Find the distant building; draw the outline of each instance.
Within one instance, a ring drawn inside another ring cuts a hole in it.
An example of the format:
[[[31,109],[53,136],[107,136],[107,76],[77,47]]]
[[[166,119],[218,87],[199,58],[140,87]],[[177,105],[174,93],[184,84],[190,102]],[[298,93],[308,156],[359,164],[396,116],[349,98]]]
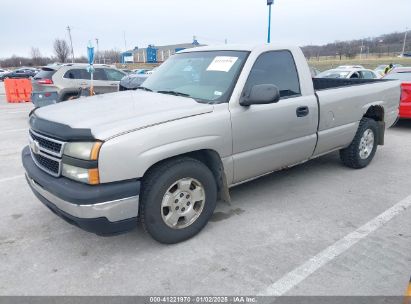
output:
[[[121,53],[120,58],[120,63],[134,63],[134,52],[137,50],[135,49],[133,50],[132,50]]]
[[[144,63],[145,62],[150,63],[163,62],[171,56],[177,52],[186,49],[201,46],[198,42],[196,43],[187,43],[170,45],[160,46],[156,46],[150,45],[149,47],[141,49],[134,53],[134,62]]]
[[[155,63],[162,62],[179,51],[190,48],[201,46],[195,38],[192,43],[186,43],[170,45],[160,46],[149,45],[147,48],[137,48],[137,47],[132,50],[127,51],[121,54],[121,63]]]

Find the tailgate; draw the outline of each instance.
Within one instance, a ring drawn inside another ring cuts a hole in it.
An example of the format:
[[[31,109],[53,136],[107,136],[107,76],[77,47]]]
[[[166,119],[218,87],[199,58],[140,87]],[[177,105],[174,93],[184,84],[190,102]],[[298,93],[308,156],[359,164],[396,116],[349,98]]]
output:
[[[32,82],[33,92],[41,92],[52,91],[56,91],[52,78],[56,71],[55,69],[47,67],[43,67],[40,72],[35,75],[36,76],[32,78]]]

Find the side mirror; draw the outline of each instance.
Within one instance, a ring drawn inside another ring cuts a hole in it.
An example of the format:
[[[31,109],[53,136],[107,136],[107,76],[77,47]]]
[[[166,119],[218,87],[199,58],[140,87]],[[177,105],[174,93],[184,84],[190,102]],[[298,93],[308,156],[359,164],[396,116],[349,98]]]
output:
[[[280,99],[280,93],[278,87],[274,85],[270,84],[259,84],[261,85],[256,85],[251,88],[245,95],[240,102],[240,105],[245,106],[255,105],[262,104],[269,104],[278,102]]]

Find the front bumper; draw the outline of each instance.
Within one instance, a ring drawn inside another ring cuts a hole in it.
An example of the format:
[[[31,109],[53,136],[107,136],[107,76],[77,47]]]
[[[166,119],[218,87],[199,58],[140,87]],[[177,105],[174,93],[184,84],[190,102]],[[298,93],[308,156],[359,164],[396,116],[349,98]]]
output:
[[[79,227],[87,231],[102,235],[116,234],[136,228],[139,204],[140,181],[134,180],[92,186],[75,182],[64,177],[55,178],[38,168],[31,157],[29,148],[27,146],[22,153],[22,157],[23,165],[26,171],[26,178],[30,187],[39,200],[55,213],[66,221]]]

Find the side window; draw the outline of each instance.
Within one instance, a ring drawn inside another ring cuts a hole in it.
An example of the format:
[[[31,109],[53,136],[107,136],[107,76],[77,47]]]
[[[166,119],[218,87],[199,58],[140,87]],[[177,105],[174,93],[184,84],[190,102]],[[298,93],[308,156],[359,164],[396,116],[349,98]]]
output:
[[[284,98],[301,95],[300,85],[296,66],[291,52],[287,51],[272,51],[260,55],[254,64],[246,84],[246,89],[250,89],[252,86],[262,84],[275,84],[279,89],[281,98]]]
[[[86,75],[85,76],[86,72],[84,69],[84,73],[82,69],[70,69],[65,73],[63,77],[65,78],[72,79],[85,79]]]
[[[374,74],[372,72],[368,71],[362,71],[363,77],[365,79],[374,79],[376,78]]]
[[[126,75],[121,72],[113,69],[104,69],[106,73],[108,81],[119,81]]]
[[[96,68],[93,74],[93,79],[96,80],[103,80],[103,81],[107,80],[107,78],[106,74],[102,68]]]
[[[360,77],[360,76],[358,72],[354,72],[350,77],[350,79],[359,79]]]

